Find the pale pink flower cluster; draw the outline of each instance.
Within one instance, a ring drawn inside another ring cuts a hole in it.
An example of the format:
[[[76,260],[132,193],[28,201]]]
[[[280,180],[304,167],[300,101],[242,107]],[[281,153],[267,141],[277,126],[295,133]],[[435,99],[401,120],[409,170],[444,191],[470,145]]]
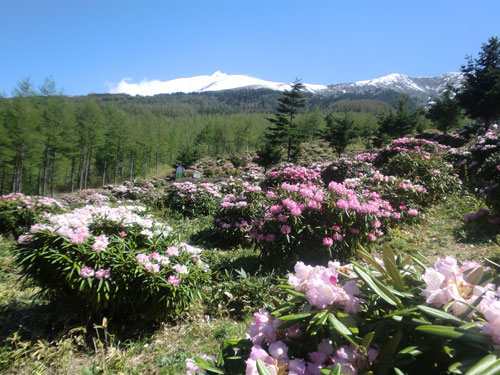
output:
[[[170,265],[171,261],[170,257],[176,257],[188,253],[192,262],[201,267],[207,269],[208,265],[202,261],[200,255],[202,250],[185,243],[181,243],[177,246],[169,246],[166,250],[166,256],[155,251],[150,254],[140,253],[136,255],[136,261],[144,267],[146,271],[155,274],[160,272],[162,268]],[[184,275],[189,274],[189,269],[187,265],[181,264],[175,264],[170,268],[180,275]],[[178,286],[182,279],[176,275],[172,275],[168,278],[168,282],[174,286]]]
[[[220,187],[218,184],[210,183],[203,183],[197,184],[190,182],[175,182],[171,185],[178,190],[177,195],[180,197],[193,197],[189,199],[194,199],[198,195],[203,195],[207,194],[212,196],[215,198],[222,198],[220,191]]]
[[[94,243],[92,246],[92,250],[96,252],[97,253],[101,253],[99,252],[105,251],[109,243],[109,238],[105,235],[104,234],[94,238]]]
[[[338,264],[329,261],[328,267],[318,266],[312,267],[301,262],[297,262],[294,268],[295,274],[288,275],[288,281],[290,285],[294,286],[296,291],[305,292],[310,304],[320,308],[325,308],[328,306],[336,306],[343,307],[345,313],[360,311],[360,304],[364,301],[357,297],[360,291],[356,284],[357,280],[348,280],[342,285],[339,284]]]
[[[256,344],[252,347],[250,355],[246,362],[246,375],[259,375],[257,367],[257,360],[261,360],[271,374],[276,375],[284,374],[293,375],[321,375],[321,369],[330,369],[339,364],[341,368],[341,373],[348,375],[356,375],[360,372],[367,371],[378,355],[378,351],[373,348],[368,348],[367,357],[362,353],[353,345],[343,345],[336,349],[330,339],[323,339],[317,346],[317,351],[308,354],[308,361],[301,358],[290,359],[288,355],[289,347],[284,343],[292,339],[286,332],[282,340],[274,340]],[[255,321],[261,319],[260,312]],[[267,351],[265,348],[264,343],[267,347]]]
[[[487,323],[482,326],[482,331],[487,334],[490,335],[496,344],[500,344],[500,306],[499,293],[497,293],[496,298],[492,298],[492,296],[483,297],[482,306],[482,310]]]
[[[426,299],[426,303],[438,307],[445,305],[452,302],[451,311],[454,315],[459,316],[468,310],[468,305],[473,304],[478,297],[484,296],[478,308],[481,310],[487,310],[489,304],[492,300],[496,300],[496,291],[493,284],[482,286],[470,283],[468,279],[468,272],[482,266],[476,262],[466,261],[460,266],[454,257],[448,256],[444,259],[438,258],[433,267],[427,268],[423,277],[426,287],[421,292]]]
[[[9,202],[17,204],[17,210],[28,210],[36,208],[51,207],[55,207],[64,208],[64,205],[57,200],[52,198],[46,197],[41,197],[31,196],[25,195],[21,193],[12,193],[0,196],[0,204]]]
[[[139,206],[121,206],[117,207],[103,206],[87,206],[75,209],[71,212],[58,215],[48,215],[48,223],[42,224],[36,224],[31,227],[30,232],[34,233],[40,230],[46,230],[68,239],[73,243],[77,244],[82,243],[91,236],[90,227],[96,220],[104,220],[116,223],[126,227],[138,227],[144,229],[140,232],[148,237],[159,236],[168,236],[172,228],[160,222],[155,222],[151,215],[139,215],[138,213],[145,211],[145,207]],[[103,245],[102,242],[98,247]]]
[[[99,280],[106,279],[110,278],[111,274],[109,269],[103,269],[101,268],[97,270],[97,271],[90,267],[84,265],[81,270],[79,275],[83,278],[91,278],[95,276],[95,278]]]
[[[272,171],[268,174],[268,178],[272,180],[282,180],[302,182],[310,182],[315,183],[321,181],[321,176],[317,172],[312,169],[307,168],[298,166],[288,167]]]
[[[337,207],[346,211],[354,211],[359,214],[365,215],[369,214],[373,214],[379,217],[390,217],[393,211],[393,209],[389,202],[382,199],[378,193],[366,190],[359,192],[348,188],[342,184],[335,182],[331,182],[328,187],[329,189],[334,191],[340,198],[336,202]]]

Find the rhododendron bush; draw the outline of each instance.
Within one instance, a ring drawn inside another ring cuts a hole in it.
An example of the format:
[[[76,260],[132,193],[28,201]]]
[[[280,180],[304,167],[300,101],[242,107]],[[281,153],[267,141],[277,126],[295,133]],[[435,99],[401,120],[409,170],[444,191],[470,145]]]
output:
[[[242,244],[248,243],[250,239],[248,235],[252,227],[252,223],[255,223],[255,219],[263,217],[265,210],[265,195],[260,186],[252,184],[248,182],[239,182],[235,181],[220,188],[224,191],[224,195],[214,216],[214,228],[220,241],[226,244],[233,244],[237,243]]]
[[[33,281],[42,288],[42,293],[57,300],[65,302],[81,314],[88,315],[152,320],[174,316],[187,309],[199,294],[200,286],[208,279],[207,266],[201,258],[201,250],[184,243],[176,244],[170,238],[171,228],[145,214],[142,206],[86,206],[65,214],[47,216],[44,222],[32,226],[29,232],[19,237],[15,255],[24,279]]]
[[[472,261],[459,262],[451,257],[437,260],[433,266],[425,266],[419,259],[396,257],[390,249],[385,248],[383,259],[376,259],[361,249],[360,254],[368,266],[356,263],[344,264],[329,262],[327,266],[310,266],[300,262],[295,265],[294,272],[288,276],[288,285],[283,285],[285,303],[269,309],[261,309],[254,314],[254,321],[249,327],[246,339],[233,339],[225,342],[218,356],[206,356],[186,360],[188,374],[304,375],[327,374],[499,374],[500,361],[495,348],[500,342],[500,296],[496,274],[490,269]]]
[[[456,161],[457,166],[470,185],[477,190],[480,194],[485,196],[487,205],[492,210],[491,214],[478,216],[487,216],[489,221],[496,223],[500,223],[500,131],[491,129],[477,139],[468,149],[457,154]]]
[[[204,183],[195,183],[187,181],[185,182],[175,182],[166,189],[164,194],[157,203],[161,206],[165,206],[186,216],[205,215],[213,214],[215,211],[222,197],[220,190],[220,185],[208,182]]]
[[[17,236],[29,229],[31,225],[39,221],[40,216],[45,213],[64,212],[65,205],[54,199],[46,197],[27,196],[19,193],[12,193],[0,196],[0,234],[12,234]]]
[[[280,188],[267,193],[266,211],[263,217],[252,221],[252,230],[249,236],[254,239],[263,254],[283,265],[287,262],[294,262],[299,259],[317,263],[333,258],[348,258],[359,243],[364,244],[376,241],[378,237],[383,236],[385,227],[402,217],[401,209],[395,209],[376,192],[364,189],[354,190],[341,183],[331,182],[327,188],[312,184],[295,184],[283,183]],[[418,211],[411,211],[412,214],[418,215]]]

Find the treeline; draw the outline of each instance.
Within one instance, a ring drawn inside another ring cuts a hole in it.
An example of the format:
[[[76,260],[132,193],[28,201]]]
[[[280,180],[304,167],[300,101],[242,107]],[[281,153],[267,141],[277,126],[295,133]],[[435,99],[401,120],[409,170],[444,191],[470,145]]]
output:
[[[114,184],[137,177],[143,177],[165,164],[172,164],[185,148],[199,148],[201,155],[219,155],[231,153],[242,153],[255,147],[268,124],[265,114],[249,113],[220,114],[198,113],[188,110],[173,115],[164,113],[161,107],[133,104],[110,100],[101,100],[95,96],[79,97],[68,97],[58,93],[52,80],[48,80],[36,91],[29,80],[23,80],[13,92],[14,98],[0,98],[0,193],[15,192],[40,195],[53,195],[58,191],[71,191],[110,184]]]
[[[265,133],[281,93],[266,89],[190,94],[157,95],[150,97],[136,97],[120,94],[108,94],[68,97],[57,91],[55,82],[48,78],[37,90],[29,79],[25,79],[14,89],[12,98],[0,98],[0,193],[19,192],[27,194],[46,195],[118,183],[138,177],[145,178],[148,174],[182,159],[184,155],[194,153],[197,157],[236,154],[254,150],[265,141]],[[325,127],[325,113],[351,111],[362,136],[374,134],[378,126],[375,114],[388,106],[385,102],[368,99],[321,103],[306,93],[306,108],[295,118],[304,141],[316,141]]]

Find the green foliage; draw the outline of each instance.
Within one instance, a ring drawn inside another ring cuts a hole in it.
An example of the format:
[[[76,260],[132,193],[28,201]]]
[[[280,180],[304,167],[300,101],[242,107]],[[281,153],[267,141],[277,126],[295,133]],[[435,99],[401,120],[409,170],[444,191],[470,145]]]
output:
[[[0,234],[12,235],[16,237],[28,231],[33,224],[40,222],[42,213],[61,213],[64,209],[62,204],[50,198],[36,197],[25,196],[21,194],[11,194],[0,196]]]
[[[192,166],[200,157],[201,155],[199,150],[197,147],[193,147],[185,146],[180,152],[178,156],[177,157],[178,161],[177,159],[176,165],[181,164],[183,167],[188,168]]]
[[[167,318],[174,318],[190,307],[194,300],[201,297],[199,286],[208,281],[209,276],[199,258],[190,248],[182,244],[178,246],[178,255],[166,256],[165,251],[172,242],[162,237],[155,237],[150,240],[144,239],[139,232],[129,229],[127,235],[117,234],[124,227],[114,222],[103,220],[94,224],[92,231],[94,240],[89,239],[81,243],[72,243],[66,238],[50,232],[41,230],[25,238],[14,251],[16,259],[24,279],[34,283],[41,288],[40,293],[51,299],[64,304],[84,318],[100,319],[104,316],[124,321],[155,321]],[[106,234],[110,242],[103,251],[96,251],[92,246],[98,235]],[[177,272],[176,266],[186,266],[186,273]],[[172,283],[172,277],[178,278],[179,285]]]
[[[437,129],[443,132],[443,134],[447,134],[448,131],[459,126],[461,114],[461,110],[456,99],[452,97],[452,90],[450,86],[448,86],[446,91],[442,94],[441,98],[437,99],[430,107],[427,114],[427,117],[437,124]]]
[[[377,142],[376,146],[380,147],[380,146],[384,145],[386,135],[392,138],[399,138],[410,133],[414,130],[417,123],[417,118],[415,112],[410,111],[408,107],[408,96],[400,95],[397,102],[397,106],[396,110],[391,109],[387,112],[383,112],[379,113],[378,118],[379,127],[377,137]]]
[[[422,276],[427,271],[426,260],[396,255],[387,246],[383,253],[383,259],[376,259],[361,249],[358,254],[366,263],[365,267],[357,263],[345,265],[330,263],[328,269],[316,266],[314,273],[332,274],[330,281],[338,290],[344,288],[351,293],[355,292],[362,302],[355,312],[337,300],[324,306],[314,298],[324,290],[315,288],[310,280],[304,279],[306,273],[328,289],[326,281],[313,274],[313,269],[303,264],[297,264],[295,275],[289,279],[291,285],[281,285],[284,303],[266,311],[262,309],[255,314],[256,318],[249,330],[249,340],[229,340],[224,343],[215,360],[194,359],[199,371],[194,373],[240,375],[252,368],[261,375],[277,373],[277,369],[285,371],[295,366],[308,369],[318,365],[321,374],[357,373],[362,374],[400,374],[409,375],[426,373],[439,374],[497,374],[500,367],[500,360],[495,351],[495,345],[491,337],[480,329],[484,321],[480,314],[456,316],[447,310],[450,306],[439,308],[427,305],[422,290],[427,286]],[[478,265],[473,271],[478,274],[474,282],[483,287],[494,278],[497,282],[496,273]],[[275,347],[284,348],[285,355],[281,356],[274,351]],[[228,361],[232,362],[230,369],[226,365]],[[270,331],[276,333],[271,337]]]
[[[498,37],[491,37],[488,41],[488,43],[484,43],[477,59],[470,57],[467,58],[467,64],[462,66],[461,70],[464,75],[462,86],[458,94],[458,98],[460,105],[464,108],[468,115],[474,118],[480,118],[489,123],[497,119],[500,115],[500,41]]]
[[[302,92],[304,85],[298,81],[291,85],[291,90],[286,90],[278,100],[278,104],[274,118],[268,119],[272,124],[268,131],[266,136],[269,143],[275,147],[285,147],[287,157],[287,161],[297,160],[300,150],[300,143],[304,136],[300,131],[296,119],[300,109],[305,106],[305,98]]]
[[[257,157],[255,160],[256,164],[264,168],[265,171],[269,169],[270,167],[275,165],[279,163],[283,160],[283,153],[282,148],[274,145],[270,142],[264,142],[261,146],[256,153]]]
[[[217,313],[231,316],[236,319],[244,317],[264,305],[268,305],[273,302],[273,298],[278,294],[275,281],[272,274],[265,276],[251,275],[242,268],[237,270],[227,271],[216,275],[216,280],[206,298],[206,310],[214,317]]]
[[[452,166],[440,157],[432,154],[428,155],[416,152],[402,152],[397,155],[389,159],[382,169],[385,174],[405,178],[410,180],[425,187],[428,194],[426,199],[430,202],[436,200],[442,199],[448,195],[458,191],[461,187],[461,181],[458,176],[453,174]]]
[[[357,134],[357,130],[354,121],[347,112],[339,116],[333,116],[332,114],[328,114],[325,119],[326,124],[326,128],[323,134],[323,137],[330,145],[338,155],[339,158],[350,143],[352,143]]]

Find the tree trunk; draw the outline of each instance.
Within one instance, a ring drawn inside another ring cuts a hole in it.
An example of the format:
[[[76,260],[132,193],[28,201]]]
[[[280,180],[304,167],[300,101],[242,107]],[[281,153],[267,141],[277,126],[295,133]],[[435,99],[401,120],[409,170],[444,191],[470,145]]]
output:
[[[114,185],[118,184],[117,183],[117,179],[119,167],[119,163],[120,157],[119,158],[120,152],[120,142],[118,139],[117,146],[116,154],[115,158],[114,175]]]
[[[87,160],[85,176],[85,187],[83,188],[87,189],[89,184],[91,168],[92,150],[92,146],[91,141],[89,144]]]
[[[49,140],[45,146],[45,151],[44,166],[44,170],[42,188],[42,193],[41,195],[45,196],[45,194],[47,186],[48,177],[50,161],[49,160]]]
[[[75,157],[73,156],[71,160],[71,164],[70,179],[70,184],[71,192],[75,191],[74,190],[74,177],[75,161]]]
[[[106,172],[107,168],[108,150],[108,146],[109,142],[108,141],[108,137],[106,140],[105,151],[105,155],[103,168],[102,181],[102,186],[106,185],[105,184]]]
[[[133,170],[134,166],[134,152],[131,152],[130,156],[130,160],[129,175],[129,180],[132,181]]]
[[[37,185],[37,191],[38,195],[42,195],[42,187],[41,183],[42,183],[41,177],[43,165],[43,163],[40,163],[38,168]]]
[[[55,192],[55,188],[56,182],[55,184],[56,174],[56,170],[57,152],[57,148],[58,147],[54,146],[53,159],[52,164],[51,183],[51,197],[53,197]]]
[[[4,193],[5,174],[5,165],[3,165],[2,170],[1,180],[0,185],[0,194],[3,195],[4,195],[5,191]]]

